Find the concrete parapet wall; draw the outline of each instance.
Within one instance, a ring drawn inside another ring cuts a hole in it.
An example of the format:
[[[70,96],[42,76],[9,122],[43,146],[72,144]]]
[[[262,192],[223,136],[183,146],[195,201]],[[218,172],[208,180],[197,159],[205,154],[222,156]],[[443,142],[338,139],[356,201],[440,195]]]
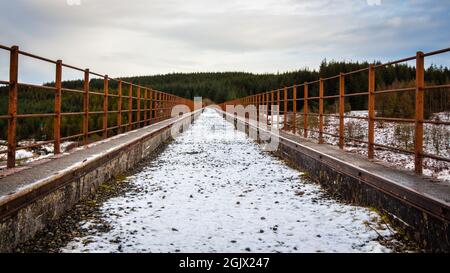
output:
[[[183,120],[186,124],[192,122],[199,113],[186,115],[183,119],[173,119],[166,121],[137,130],[145,130],[149,133],[142,133],[136,138],[127,138],[118,148],[107,149],[102,153],[80,162],[41,180],[19,189],[11,195],[1,196],[0,203],[0,252],[9,252],[17,245],[30,239],[38,232],[42,230],[47,224],[58,219],[68,210],[81,200],[93,194],[103,182],[113,179],[122,173],[132,168],[143,159],[149,155],[167,140],[171,138],[171,127],[177,121]],[[0,184],[12,179],[7,177],[0,179]],[[41,164],[32,168],[44,168],[46,164]],[[26,175],[18,173],[17,175]],[[120,135],[116,138],[120,139]]]

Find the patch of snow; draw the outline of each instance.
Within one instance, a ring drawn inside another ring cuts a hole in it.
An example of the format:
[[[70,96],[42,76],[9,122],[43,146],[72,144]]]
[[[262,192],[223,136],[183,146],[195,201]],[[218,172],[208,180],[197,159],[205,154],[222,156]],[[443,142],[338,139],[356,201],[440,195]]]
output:
[[[16,150],[16,159],[18,160],[27,159],[20,163],[24,164],[29,163],[43,159],[48,158],[53,156],[54,148],[53,143],[47,143],[36,147],[24,150]],[[33,145],[41,143],[45,143],[42,141],[38,141],[32,139],[28,140],[23,140],[19,142],[19,146],[26,146]],[[68,146],[75,143],[71,141],[66,141],[61,143],[61,151],[65,151]],[[6,152],[5,154],[0,154],[0,161],[6,160],[7,158]],[[0,151],[7,150],[7,146],[0,146]]]
[[[360,110],[356,111],[351,111],[345,114],[348,116],[355,117],[367,117],[368,115],[368,111],[366,110]]]
[[[33,154],[33,152],[26,150],[17,150],[15,154],[16,158],[16,160],[20,160],[27,159],[31,158],[35,156],[35,154]],[[1,154],[0,156],[0,160],[6,160],[7,158],[7,154]]]
[[[25,159],[33,157],[35,155],[31,152],[26,150],[17,150],[15,155],[17,160]]]
[[[450,121],[450,112],[437,112],[439,113],[434,113],[430,119],[430,120],[434,120],[448,122]]]
[[[193,126],[171,143],[159,157],[140,172],[127,178],[139,190],[127,192],[124,196],[113,198],[104,203],[101,209],[102,216],[111,226],[111,231],[101,232],[95,229],[95,223],[91,221],[84,223],[84,227],[90,230],[90,235],[76,238],[63,248],[63,252],[242,252],[248,251],[257,252],[386,252],[391,251],[377,241],[378,234],[389,237],[391,230],[380,222],[380,217],[374,212],[366,208],[341,203],[327,196],[319,186],[310,182],[298,171],[289,167],[285,163],[263,151],[243,133],[235,130],[231,124],[225,122],[215,110],[206,109]]]

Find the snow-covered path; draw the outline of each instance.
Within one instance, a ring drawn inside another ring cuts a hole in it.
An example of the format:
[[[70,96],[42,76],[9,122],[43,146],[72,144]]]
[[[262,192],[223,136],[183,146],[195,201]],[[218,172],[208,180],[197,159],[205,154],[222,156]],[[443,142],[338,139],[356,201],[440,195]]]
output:
[[[74,239],[61,251],[72,252],[228,252],[371,252],[390,251],[375,240],[379,234],[390,235],[389,229],[379,223],[379,216],[368,209],[344,204],[326,196],[319,186],[307,181],[300,172],[291,168],[278,159],[263,151],[243,133],[236,131],[213,110],[207,109],[189,130],[173,141],[153,163],[137,174],[127,178],[139,189],[109,200],[102,206],[102,213],[112,227],[108,232],[95,231],[87,237]],[[85,227],[95,226],[94,222],[86,222]]]

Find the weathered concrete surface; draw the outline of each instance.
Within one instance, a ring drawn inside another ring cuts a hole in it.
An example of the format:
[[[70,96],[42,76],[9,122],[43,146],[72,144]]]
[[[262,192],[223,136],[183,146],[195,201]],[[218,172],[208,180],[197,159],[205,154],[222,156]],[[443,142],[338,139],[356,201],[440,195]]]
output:
[[[279,136],[280,144],[276,154],[292,162],[299,168],[307,171],[310,177],[319,183],[331,193],[354,203],[376,208],[390,217],[391,222],[404,231],[408,236],[416,241],[423,247],[431,251],[443,251],[448,252],[450,248],[450,185],[446,182],[432,182],[425,178],[406,171],[399,170],[370,161],[358,155],[348,153],[330,145],[317,144],[303,138],[282,132]],[[273,134],[255,127],[238,118],[235,123],[244,123],[246,133],[250,130],[257,130],[259,134]]]
[[[8,252],[16,245],[31,238],[51,221],[58,219],[63,213],[79,201],[95,192],[100,184],[131,168],[138,162],[148,155],[166,140],[171,137],[171,127],[177,122],[191,123],[196,114],[188,114],[180,118],[173,118],[136,130],[125,133],[76,151],[62,157],[13,174],[0,179],[0,252]]]

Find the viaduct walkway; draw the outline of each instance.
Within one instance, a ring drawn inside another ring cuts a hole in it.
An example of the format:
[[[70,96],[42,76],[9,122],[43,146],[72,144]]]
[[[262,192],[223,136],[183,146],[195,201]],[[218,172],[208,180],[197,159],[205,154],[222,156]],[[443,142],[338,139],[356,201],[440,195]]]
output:
[[[208,108],[188,131],[172,142],[159,157],[139,172],[127,178],[134,188],[122,196],[107,201],[101,208],[101,214],[83,224],[89,235],[75,238],[61,251],[88,252],[240,252],[376,252],[391,250],[377,241],[380,234],[389,239],[393,228],[382,222],[380,216],[369,209],[342,203],[328,196],[318,185],[314,184],[301,173],[270,154],[263,151],[242,132],[237,131],[214,110]],[[100,218],[107,222],[110,229],[106,232],[98,229],[97,223]]]

